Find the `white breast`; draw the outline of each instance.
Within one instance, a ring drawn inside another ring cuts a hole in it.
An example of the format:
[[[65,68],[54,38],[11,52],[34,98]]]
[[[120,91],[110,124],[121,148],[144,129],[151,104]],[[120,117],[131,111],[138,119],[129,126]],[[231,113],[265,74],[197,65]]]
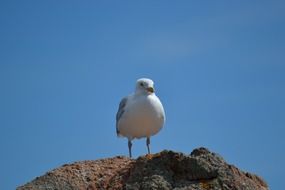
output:
[[[154,135],[159,132],[162,127],[163,127],[165,116],[163,107],[158,97],[153,94],[146,96],[130,97],[129,101],[126,106],[124,115],[120,120],[118,124],[118,128],[121,135],[126,137],[131,140],[131,139],[136,138],[149,137]]]

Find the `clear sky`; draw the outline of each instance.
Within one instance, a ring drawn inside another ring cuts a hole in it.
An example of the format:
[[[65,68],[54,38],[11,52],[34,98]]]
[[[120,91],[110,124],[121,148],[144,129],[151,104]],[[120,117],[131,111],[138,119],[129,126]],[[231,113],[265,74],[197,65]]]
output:
[[[151,152],[158,152],[167,149],[189,153],[196,147],[204,146],[221,155],[229,162],[244,170],[259,174],[266,180],[272,189],[284,189],[285,131],[285,4],[281,1],[225,1],[151,1],[28,1],[0,1],[0,178],[0,189],[7,190],[12,189],[66,163],[82,160],[91,160],[122,155],[128,155],[127,140],[115,137],[115,117],[120,99],[134,90],[135,81],[141,77],[148,77],[154,80],[157,93],[165,107],[166,115],[166,125],[160,133],[152,138]],[[134,140],[133,145],[133,153],[135,157],[146,153],[145,140]]]

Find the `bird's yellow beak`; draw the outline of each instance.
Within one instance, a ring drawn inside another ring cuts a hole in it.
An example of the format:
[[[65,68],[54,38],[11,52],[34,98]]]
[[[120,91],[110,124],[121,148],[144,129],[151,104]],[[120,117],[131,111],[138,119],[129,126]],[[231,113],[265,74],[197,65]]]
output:
[[[155,91],[153,87],[148,87],[147,90],[149,92],[154,93],[154,91]]]

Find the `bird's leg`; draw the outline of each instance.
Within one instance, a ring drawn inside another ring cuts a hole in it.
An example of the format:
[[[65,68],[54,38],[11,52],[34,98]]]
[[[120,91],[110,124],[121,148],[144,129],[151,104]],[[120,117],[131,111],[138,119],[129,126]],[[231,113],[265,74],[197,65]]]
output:
[[[131,159],[132,157],[132,151],[131,153],[132,144],[131,140],[128,140],[128,141],[129,155]]]
[[[150,142],[150,137],[147,137],[146,142],[147,147],[148,151],[148,154],[150,154],[150,146],[149,148]]]

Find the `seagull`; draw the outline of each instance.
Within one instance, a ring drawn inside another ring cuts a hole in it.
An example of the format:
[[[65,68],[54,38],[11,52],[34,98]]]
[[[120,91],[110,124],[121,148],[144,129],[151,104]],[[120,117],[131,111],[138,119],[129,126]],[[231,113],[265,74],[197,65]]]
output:
[[[146,78],[142,78],[137,80],[134,93],[123,98],[120,103],[118,111],[116,115],[116,132],[118,137],[127,137],[128,141],[129,156],[132,157],[132,150],[131,152],[132,144],[132,140],[136,138],[138,139],[142,138],[146,138],[146,142],[148,153],[150,155],[150,137],[158,133],[162,128],[164,124],[165,120],[165,114],[163,106],[159,99],[155,94],[154,86],[154,82],[150,79]]]

